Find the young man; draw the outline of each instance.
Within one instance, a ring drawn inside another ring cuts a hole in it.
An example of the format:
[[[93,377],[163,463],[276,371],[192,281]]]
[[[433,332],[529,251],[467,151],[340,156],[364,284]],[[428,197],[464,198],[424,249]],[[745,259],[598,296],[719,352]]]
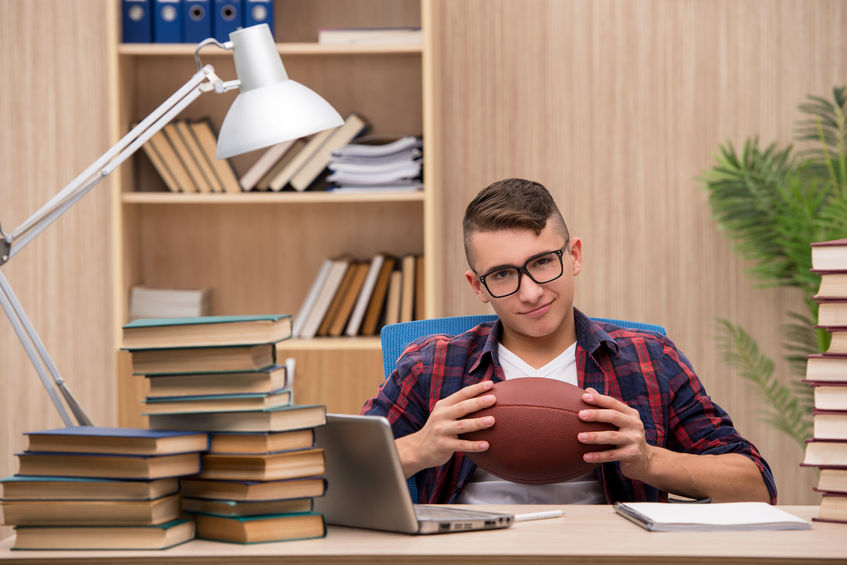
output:
[[[362,412],[386,416],[392,424],[400,457],[407,477],[415,476],[421,503],[611,503],[617,501],[665,501],[668,492],[718,501],[776,501],[776,490],[770,469],[755,447],[736,432],[728,415],[709,398],[687,359],[669,339],[651,332],[628,330],[609,324],[594,322],[574,307],[574,279],[582,268],[581,239],[571,236],[553,198],[541,184],[520,179],[506,179],[486,187],[467,206],[464,221],[464,242],[469,268],[464,276],[481,302],[491,304],[499,319],[479,326],[457,337],[432,336],[415,341],[404,351],[393,373]],[[615,448],[586,454],[586,461],[600,463],[595,471],[567,482],[548,485],[524,485],[501,480],[476,467],[463,453],[486,451],[487,443],[462,440],[460,434],[494,425],[494,417],[476,418],[466,416],[495,403],[494,395],[486,394],[497,380],[534,376],[564,380],[587,390],[583,399],[596,408],[580,412],[581,420],[612,423],[618,430],[579,434],[578,440],[587,444],[609,444]]]

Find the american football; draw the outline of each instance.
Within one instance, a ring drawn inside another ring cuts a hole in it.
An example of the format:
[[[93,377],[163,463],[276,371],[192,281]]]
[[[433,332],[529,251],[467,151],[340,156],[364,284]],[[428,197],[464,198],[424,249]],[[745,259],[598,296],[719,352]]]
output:
[[[608,449],[613,446],[581,444],[577,439],[578,432],[613,430],[617,428],[607,423],[584,422],[577,417],[580,410],[593,407],[582,400],[583,389],[554,379],[526,377],[496,383],[485,395],[492,394],[497,398],[493,406],[468,415],[468,419],[492,415],[496,423],[490,428],[461,435],[463,439],[489,442],[489,449],[485,452],[465,454],[478,466],[503,479],[524,484],[546,484],[565,481],[586,473],[597,465],[583,462],[583,453]]]

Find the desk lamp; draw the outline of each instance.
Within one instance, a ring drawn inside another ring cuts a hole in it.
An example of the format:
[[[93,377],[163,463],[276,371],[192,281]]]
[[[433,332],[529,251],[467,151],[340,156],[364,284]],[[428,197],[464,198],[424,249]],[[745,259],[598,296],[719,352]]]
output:
[[[343,119],[325,100],[308,88],[288,78],[267,23],[234,31],[227,42],[222,44],[212,38],[199,42],[194,54],[198,70],[187,82],[112,147],[18,227],[7,234],[0,228],[0,266],[5,264],[33,239],[129,157],[203,93],[210,92],[223,93],[237,88],[241,90],[226,115],[220,131],[217,147],[217,159],[225,158],[342,125]],[[0,270],[0,303],[66,427],[74,424],[55,389],[59,390],[79,425],[94,425],[69,390],[4,275]],[[213,66],[200,64],[200,49],[211,44],[232,52],[238,80],[224,81],[216,76]]]

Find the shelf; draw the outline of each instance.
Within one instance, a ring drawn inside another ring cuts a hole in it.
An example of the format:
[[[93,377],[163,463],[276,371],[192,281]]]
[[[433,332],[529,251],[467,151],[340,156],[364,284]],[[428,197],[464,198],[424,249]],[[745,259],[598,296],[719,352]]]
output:
[[[424,191],[404,192],[338,194],[330,192],[307,192],[262,192],[238,194],[185,194],[166,192],[125,192],[122,196],[123,203],[128,204],[291,204],[374,203],[409,202],[424,202]]]
[[[346,55],[379,54],[383,55],[398,54],[422,54],[422,44],[364,44],[342,45],[329,45],[314,43],[277,43],[277,50],[282,55]],[[167,56],[178,55],[193,56],[196,48],[196,44],[164,44],[124,43],[119,45],[119,54],[133,56]],[[221,56],[231,57],[232,52],[210,46],[203,49],[200,54],[201,58]]]
[[[339,351],[343,350],[350,351],[376,351],[381,350],[380,337],[318,337],[320,338],[302,339],[297,338],[282,341],[277,346],[278,351],[297,350],[324,350]]]

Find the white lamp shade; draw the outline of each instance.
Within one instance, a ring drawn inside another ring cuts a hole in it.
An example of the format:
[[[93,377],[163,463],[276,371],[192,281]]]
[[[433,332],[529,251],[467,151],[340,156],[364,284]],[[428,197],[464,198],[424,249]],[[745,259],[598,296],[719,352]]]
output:
[[[241,90],[226,115],[219,134],[216,156],[220,159],[273,145],[284,141],[301,137],[326,129],[342,125],[344,121],[331,105],[312,90],[288,78],[268,26],[261,24],[236,31],[230,34],[235,64]]]

